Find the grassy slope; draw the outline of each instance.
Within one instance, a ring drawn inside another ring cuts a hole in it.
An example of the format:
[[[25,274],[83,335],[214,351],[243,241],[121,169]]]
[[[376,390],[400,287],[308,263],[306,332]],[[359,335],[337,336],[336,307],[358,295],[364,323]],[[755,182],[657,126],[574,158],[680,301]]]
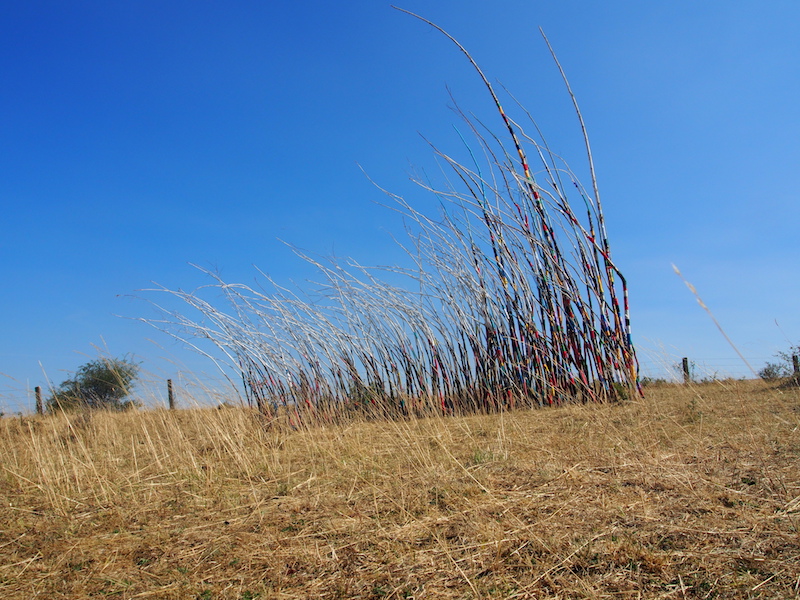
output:
[[[499,415],[389,423],[375,422],[301,432],[266,428],[253,413],[238,409],[96,414],[88,418],[5,418],[0,421],[0,589],[1,598],[325,598],[476,598],[550,597],[591,598],[787,598],[800,596],[800,393],[778,390],[756,381],[649,388],[647,399],[615,406],[574,406]]]

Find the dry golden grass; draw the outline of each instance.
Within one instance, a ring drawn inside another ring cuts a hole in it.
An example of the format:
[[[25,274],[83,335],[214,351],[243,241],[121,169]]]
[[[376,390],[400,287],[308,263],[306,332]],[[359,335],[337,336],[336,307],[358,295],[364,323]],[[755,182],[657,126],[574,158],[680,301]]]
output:
[[[1,419],[0,426],[0,597],[7,598],[347,598],[792,598],[800,595],[800,393],[756,382],[724,382],[687,387],[672,385],[648,388],[647,399],[616,405],[574,406],[487,416],[365,423],[303,431],[266,426],[256,415],[243,409],[167,411]]]

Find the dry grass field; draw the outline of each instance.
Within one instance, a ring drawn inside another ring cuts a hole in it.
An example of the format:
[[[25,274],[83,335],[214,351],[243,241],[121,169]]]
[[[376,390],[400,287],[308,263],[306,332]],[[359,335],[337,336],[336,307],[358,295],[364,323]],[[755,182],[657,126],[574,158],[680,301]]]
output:
[[[646,398],[616,405],[581,405],[474,417],[362,423],[298,431],[267,424],[245,409],[154,410],[112,414],[3,418],[0,422],[0,588],[1,598],[173,598],[177,599],[336,598],[800,598],[800,392],[755,381],[649,386]]]

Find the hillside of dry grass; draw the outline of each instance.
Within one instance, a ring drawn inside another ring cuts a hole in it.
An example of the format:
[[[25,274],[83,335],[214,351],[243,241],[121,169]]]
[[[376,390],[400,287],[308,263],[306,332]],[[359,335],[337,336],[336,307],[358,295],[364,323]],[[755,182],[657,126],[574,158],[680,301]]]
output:
[[[475,417],[363,423],[301,431],[272,426],[245,409],[204,409],[1,419],[0,433],[0,598],[173,598],[177,599],[340,598],[799,598],[800,594],[800,393],[757,382],[721,382],[687,387],[674,385],[649,387],[646,399],[615,405],[582,405]]]

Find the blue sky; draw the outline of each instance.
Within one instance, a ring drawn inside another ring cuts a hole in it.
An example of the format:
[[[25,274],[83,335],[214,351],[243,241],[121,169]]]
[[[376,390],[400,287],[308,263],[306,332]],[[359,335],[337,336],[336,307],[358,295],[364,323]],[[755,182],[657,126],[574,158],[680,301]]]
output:
[[[390,236],[400,225],[364,174],[424,210],[435,210],[434,199],[408,182],[412,169],[436,169],[423,135],[444,150],[459,146],[448,88],[460,105],[500,130],[490,99],[461,53],[432,28],[377,1],[325,2],[33,1],[0,4],[0,204],[0,411],[31,410],[33,386],[58,383],[100,351],[117,356],[131,352],[151,379],[215,373],[212,365],[135,319],[154,315],[139,291],[157,284],[189,290],[208,282],[190,263],[216,270],[228,281],[252,283],[260,268],[282,283],[314,276],[279,239],[323,255],[352,256],[366,264],[391,264],[403,259]],[[794,1],[637,2],[410,0],[401,5],[438,23],[469,49],[491,80],[504,84],[538,120],[550,144],[588,184],[580,130],[567,95],[537,29],[543,27],[569,77],[588,125],[614,258],[630,282],[634,338],[646,374],[657,374],[684,355],[710,373],[748,374],[744,366],[670,266],[674,262],[697,289],[726,332],[756,368],[800,338],[797,177],[800,172],[800,39],[796,34],[800,5]]]

